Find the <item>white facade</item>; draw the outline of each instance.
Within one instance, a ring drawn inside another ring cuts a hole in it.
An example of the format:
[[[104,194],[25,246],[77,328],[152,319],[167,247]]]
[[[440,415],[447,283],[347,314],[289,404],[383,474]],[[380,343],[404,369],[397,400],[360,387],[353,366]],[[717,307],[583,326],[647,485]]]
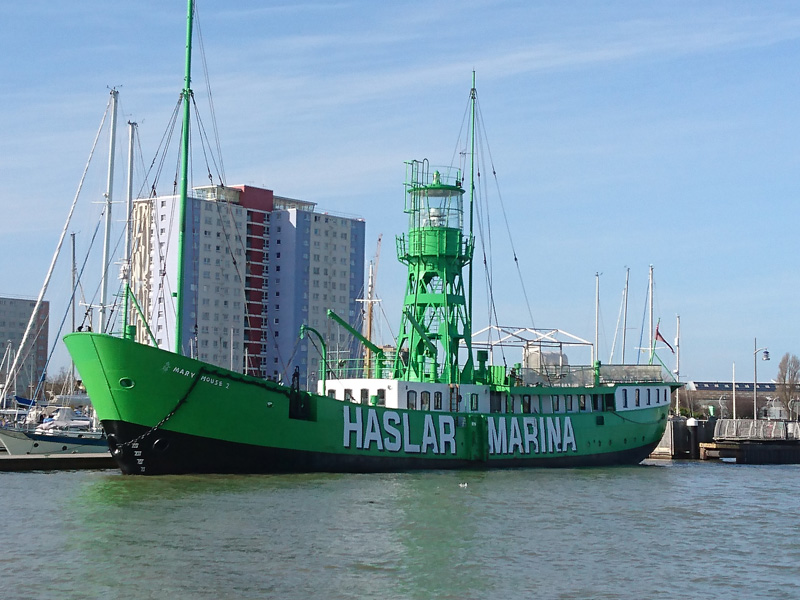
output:
[[[243,272],[246,267],[244,257],[244,234],[246,226],[246,210],[236,204],[237,194],[233,191],[223,202],[215,197],[192,197],[187,200],[187,228],[184,252],[185,267],[184,320],[184,353],[214,365],[241,371],[243,364],[243,335],[245,320],[245,301]],[[175,312],[175,287],[177,279],[178,245],[178,216],[177,197],[171,196],[136,201],[134,212],[135,223],[148,218],[151,227],[134,228],[140,231],[134,246],[132,269],[135,293],[159,348],[174,350]],[[145,342],[149,337],[140,319],[137,330],[138,341]]]
[[[300,368],[301,386],[315,382],[320,364],[319,353],[307,338],[298,342],[300,325],[310,325],[323,335],[331,355],[349,359],[358,350],[351,335],[325,316],[329,308],[357,328],[361,309],[356,300],[363,292],[364,250],[364,220],[314,212],[315,203],[275,196],[269,190],[239,186],[235,188],[210,187],[196,188],[187,202],[187,230],[184,244],[185,278],[183,334],[184,352],[208,363],[241,372],[247,363],[247,373],[288,383],[296,366]],[[178,251],[178,198],[171,196],[136,201],[134,209],[134,233],[132,287],[159,347],[174,351],[175,309]],[[136,338],[143,343],[153,343],[140,318]]]
[[[364,237],[365,225],[364,220],[310,211],[307,206],[289,206],[286,199],[276,197],[276,209],[270,217],[269,283],[268,319],[265,325],[265,376],[286,382],[290,381],[294,367],[298,365],[301,387],[315,388],[321,361],[321,348],[313,334],[296,344],[300,326],[309,325],[323,337],[330,360],[346,360],[355,357],[359,347],[346,330],[327,317],[327,310],[332,310],[356,329],[359,325],[361,307],[356,300],[363,294],[364,272]]]

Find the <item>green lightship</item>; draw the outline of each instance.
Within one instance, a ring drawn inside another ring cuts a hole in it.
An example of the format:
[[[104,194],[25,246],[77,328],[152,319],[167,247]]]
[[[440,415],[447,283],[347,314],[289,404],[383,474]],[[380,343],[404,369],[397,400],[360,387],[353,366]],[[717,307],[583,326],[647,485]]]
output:
[[[674,381],[668,381],[660,366],[569,365],[557,332],[518,328],[493,328],[494,341],[478,342],[472,332],[471,267],[474,247],[472,198],[465,212],[463,176],[458,169],[432,168],[426,160],[407,164],[405,212],[410,223],[407,234],[397,238],[398,257],[408,272],[397,347],[391,357],[332,313],[328,315],[353,332],[375,356],[374,365],[360,378],[349,377],[358,369],[324,364],[317,393],[300,390],[297,375],[289,386],[215,366],[182,355],[179,336],[176,353],[135,341],[129,330],[124,338],[86,331],[64,337],[107,435],[109,446],[122,471],[129,474],[204,473],[353,472],[510,467],[558,467],[638,463],[649,455],[664,433]],[[185,100],[190,96],[191,17],[194,5],[189,1]],[[490,364],[501,347],[520,354],[512,366]],[[186,203],[186,163],[182,167],[181,200]],[[178,297],[177,331],[180,337],[184,317]],[[188,161],[188,135],[184,135],[183,158]],[[474,83],[471,94],[474,118]]]

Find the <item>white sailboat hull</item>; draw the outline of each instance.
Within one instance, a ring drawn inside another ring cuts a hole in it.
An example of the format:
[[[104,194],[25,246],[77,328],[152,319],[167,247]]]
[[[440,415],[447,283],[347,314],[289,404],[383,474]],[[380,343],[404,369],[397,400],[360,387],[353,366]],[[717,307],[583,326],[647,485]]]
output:
[[[0,441],[5,447],[9,455],[15,456],[28,455],[81,454],[85,453],[110,454],[103,432],[66,432],[38,433],[16,429],[0,429]]]

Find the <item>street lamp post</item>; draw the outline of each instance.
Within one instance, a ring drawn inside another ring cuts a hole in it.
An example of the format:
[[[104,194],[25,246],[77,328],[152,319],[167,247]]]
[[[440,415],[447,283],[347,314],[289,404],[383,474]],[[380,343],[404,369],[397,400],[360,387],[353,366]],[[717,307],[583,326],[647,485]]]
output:
[[[754,390],[753,394],[754,412],[754,421],[757,420],[757,356],[758,352],[763,351],[762,360],[766,361],[770,360],[768,349],[766,347],[762,348],[757,348],[757,340],[758,339],[754,338]]]

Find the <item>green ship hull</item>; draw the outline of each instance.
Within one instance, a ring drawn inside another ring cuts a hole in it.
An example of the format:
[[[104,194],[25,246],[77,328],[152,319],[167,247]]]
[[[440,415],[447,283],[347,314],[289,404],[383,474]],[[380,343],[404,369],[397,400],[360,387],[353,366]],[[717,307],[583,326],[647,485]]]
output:
[[[605,384],[602,389],[586,388],[583,392],[602,392],[600,407],[589,405],[575,411],[527,412],[481,412],[408,409],[357,403],[314,394],[199,362],[161,349],[102,334],[83,332],[66,336],[65,340],[108,437],[110,449],[124,474],[202,473],[369,472],[439,469],[589,466],[596,465],[636,464],[648,456],[663,435],[669,407],[667,382],[647,384],[659,401],[622,411],[619,405],[623,384]],[[564,388],[536,387],[533,405],[552,394],[564,394]]]

